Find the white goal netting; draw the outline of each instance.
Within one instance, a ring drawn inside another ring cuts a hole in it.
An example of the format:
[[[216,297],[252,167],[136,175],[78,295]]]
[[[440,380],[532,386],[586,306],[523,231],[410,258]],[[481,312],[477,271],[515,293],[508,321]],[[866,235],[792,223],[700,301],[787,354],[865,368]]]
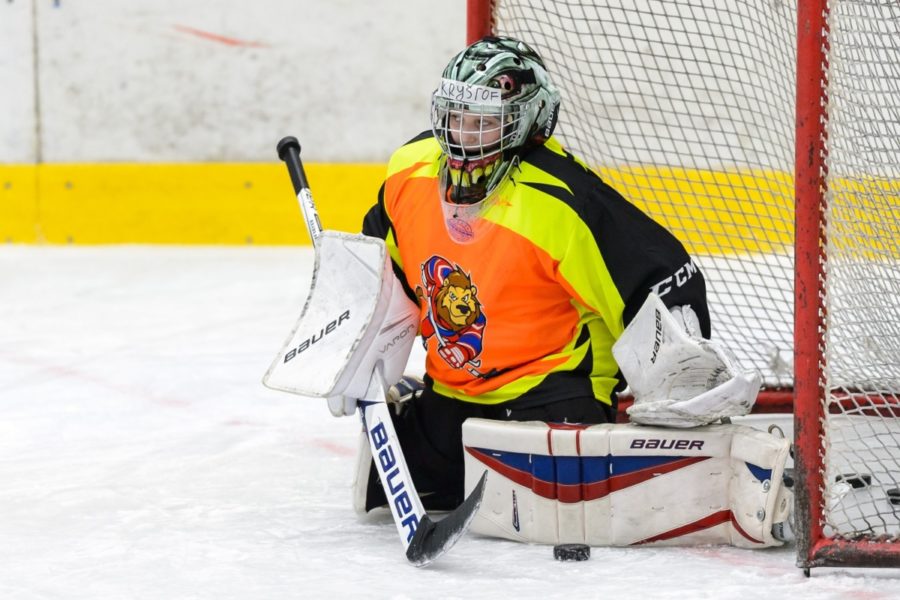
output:
[[[794,309],[794,171],[795,157],[797,0],[623,0],[598,3],[584,0],[499,0],[493,10],[493,31],[525,39],[541,53],[563,96],[558,136],[571,151],[584,157],[614,187],[675,233],[697,259],[709,285],[714,335],[762,372],[768,388],[790,388],[793,384]],[[827,190],[822,233],[826,280],[821,312],[825,326],[823,351],[827,452],[824,462],[827,532],[838,537],[878,535],[900,540],[900,507],[890,503],[886,492],[900,485],[900,240],[900,3],[871,0],[831,2],[828,35]],[[872,483],[861,489],[835,482],[842,474],[867,474]]]

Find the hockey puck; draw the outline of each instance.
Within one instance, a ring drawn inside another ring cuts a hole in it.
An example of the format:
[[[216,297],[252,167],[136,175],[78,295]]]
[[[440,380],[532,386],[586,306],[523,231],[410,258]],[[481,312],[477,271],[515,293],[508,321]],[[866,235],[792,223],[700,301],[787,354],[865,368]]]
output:
[[[554,559],[561,561],[584,561],[590,559],[590,545],[574,543],[572,544],[563,544],[555,545],[553,549]]]
[[[895,506],[900,506],[900,488],[887,489],[886,493],[889,503]]]
[[[862,489],[871,486],[872,478],[870,474],[852,473],[850,474],[840,474],[835,477],[835,482],[844,482],[850,485],[854,489]]]

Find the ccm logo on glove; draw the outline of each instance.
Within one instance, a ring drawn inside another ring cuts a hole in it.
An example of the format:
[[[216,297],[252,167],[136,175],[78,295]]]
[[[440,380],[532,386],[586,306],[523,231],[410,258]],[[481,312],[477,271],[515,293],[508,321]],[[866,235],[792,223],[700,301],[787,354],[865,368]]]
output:
[[[321,328],[318,335],[314,334],[305,340],[296,347],[287,352],[283,362],[285,363],[293,359],[298,354],[303,352],[313,344],[321,340],[324,336],[333,332],[346,320],[350,318],[350,310],[343,312],[337,319],[331,321],[325,326]]]

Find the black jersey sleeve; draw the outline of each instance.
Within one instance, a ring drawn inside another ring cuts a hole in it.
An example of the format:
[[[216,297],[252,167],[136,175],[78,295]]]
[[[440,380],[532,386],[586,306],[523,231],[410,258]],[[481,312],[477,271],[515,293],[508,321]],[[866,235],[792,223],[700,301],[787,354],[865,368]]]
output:
[[[390,220],[384,208],[384,184],[382,184],[378,193],[377,202],[369,209],[364,217],[362,227],[362,233],[369,236],[386,239],[392,228]]]
[[[650,293],[655,292],[667,306],[690,305],[699,318],[703,335],[709,338],[711,331],[705,280],[695,260],[691,258],[681,242],[670,232],[629,201],[568,152],[553,152],[545,148],[537,148],[526,157],[529,162],[566,183],[568,192],[558,187],[533,185],[556,197],[570,206],[589,228],[618,292],[624,302],[623,322],[626,326],[634,317]]]
[[[680,241],[670,232],[597,177],[592,188],[590,207],[586,210],[591,216],[590,224],[609,271],[625,304],[623,319],[626,326],[643,304],[650,292],[656,293],[668,307],[689,305],[698,316],[704,337],[710,337],[711,331],[705,280],[696,262],[688,253]]]

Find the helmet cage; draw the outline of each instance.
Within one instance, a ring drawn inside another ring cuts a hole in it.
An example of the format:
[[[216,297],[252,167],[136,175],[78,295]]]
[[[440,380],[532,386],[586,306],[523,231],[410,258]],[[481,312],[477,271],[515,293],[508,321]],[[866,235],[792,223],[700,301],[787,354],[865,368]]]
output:
[[[527,137],[536,111],[530,102],[521,103],[507,102],[495,104],[466,103],[443,96],[439,87],[432,96],[432,124],[433,132],[443,152],[453,161],[488,162],[506,150],[522,146]],[[463,84],[452,82],[458,86]]]
[[[455,201],[470,203],[488,195],[501,184],[515,162],[530,147],[542,144],[550,137],[556,122],[560,100],[559,91],[550,81],[542,61],[535,51],[523,42],[511,38],[488,36],[471,45],[452,59],[443,72],[441,83],[432,96],[431,115],[433,133],[446,159],[444,169],[449,171]]]
[[[488,194],[499,185],[510,166],[508,151],[523,147],[528,140],[537,116],[544,107],[537,96],[524,101],[502,101],[498,89],[444,79],[432,96],[432,107],[431,116],[433,133],[447,159],[453,185],[480,188],[478,194]],[[478,102],[465,101],[473,98],[482,101]]]

